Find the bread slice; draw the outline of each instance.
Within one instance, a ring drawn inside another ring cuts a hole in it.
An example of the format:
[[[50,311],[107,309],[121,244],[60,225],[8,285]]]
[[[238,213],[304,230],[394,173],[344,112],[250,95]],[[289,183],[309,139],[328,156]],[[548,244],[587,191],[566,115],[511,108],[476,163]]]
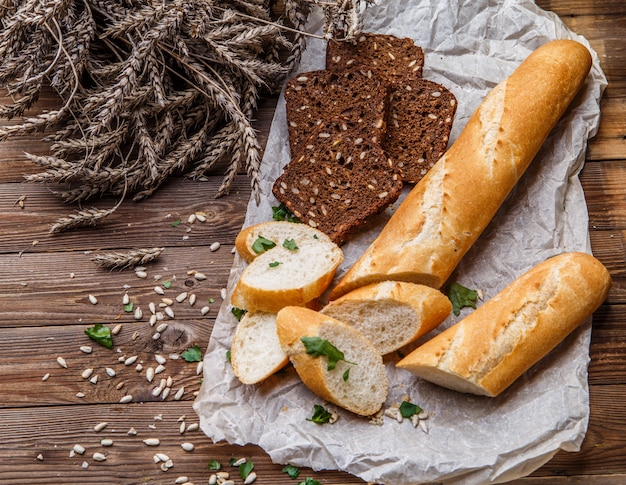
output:
[[[275,245],[256,257],[244,270],[235,286],[231,298],[232,305],[252,312],[261,311],[273,313],[288,305],[304,305],[319,297],[331,283],[337,268],[343,260],[343,251],[319,231],[309,231],[295,223],[286,223],[293,224],[294,232],[287,231],[284,238],[280,237]],[[285,223],[280,221],[265,223],[283,228]],[[272,230],[274,234],[281,232]]]
[[[369,339],[382,355],[388,354],[416,340],[440,324],[448,317],[452,308],[450,300],[438,290],[422,285],[405,282],[386,281],[358,288],[325,306],[322,313],[353,326]]]
[[[611,285],[610,273],[599,261],[589,254],[573,252],[553,257],[537,265],[515,280],[498,294],[462,320],[419,347],[399,362],[397,366],[444,387],[462,392],[490,396],[497,396],[533,365],[545,356],[595,311],[606,298]]]
[[[417,183],[446,151],[457,107],[457,100],[453,93],[440,84],[424,79],[415,79],[396,84],[390,96],[386,133],[383,146],[388,156],[396,162],[404,182]]]
[[[306,224],[283,221],[266,221],[245,228],[240,231],[235,240],[235,247],[238,253],[246,262],[250,262],[265,251],[259,251],[259,243],[255,248],[255,243],[260,237],[271,241],[276,245],[282,244],[282,242],[288,239],[294,239],[312,242],[323,242],[332,247],[332,242],[328,236],[319,229],[314,228]],[[311,241],[311,239],[318,241]]]
[[[298,157],[289,163],[273,185],[273,195],[302,221],[325,232],[335,242],[340,244],[374,215],[381,212],[400,196],[402,188],[402,182],[391,159],[387,157],[381,147],[355,132],[339,119],[323,122],[310,138]]]
[[[424,54],[422,48],[416,45],[411,38],[400,38],[392,35],[369,33],[364,33],[355,40],[336,40],[332,39],[328,42],[326,54],[326,68],[340,71],[356,67],[367,67],[375,70],[388,83],[402,82],[408,78],[421,78],[424,61]]]
[[[388,380],[381,355],[368,339],[354,328],[335,319],[312,310],[300,307],[287,307],[278,312],[277,320],[277,332],[280,343],[303,382],[310,390],[325,400],[359,415],[368,416],[379,411],[386,399],[388,391]],[[328,357],[309,355],[302,341],[302,337],[317,337],[331,344],[344,355],[345,361],[341,359],[333,370],[328,370]],[[346,379],[345,372],[350,371]]]
[[[370,69],[353,69],[339,72],[324,70],[313,71],[300,74],[287,82],[284,92],[291,154],[292,158],[297,156],[311,135],[323,121],[338,118],[363,138],[378,143],[383,143],[388,96],[388,85]]]
[[[255,384],[264,380],[285,366],[290,361],[282,349],[276,333],[276,314],[263,312],[246,312],[238,324],[231,346],[231,364],[234,373],[243,384]]]

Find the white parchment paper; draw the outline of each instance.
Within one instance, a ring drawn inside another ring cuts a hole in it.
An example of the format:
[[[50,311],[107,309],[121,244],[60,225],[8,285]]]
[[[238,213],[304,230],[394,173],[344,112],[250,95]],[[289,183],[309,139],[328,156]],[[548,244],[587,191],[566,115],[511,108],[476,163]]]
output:
[[[583,326],[497,398],[475,397],[440,388],[386,363],[391,388],[386,405],[401,402],[405,395],[430,413],[428,434],[410,424],[386,420],[381,427],[338,409],[340,419],[332,425],[317,425],[307,420],[320,400],[304,387],[291,367],[257,386],[244,386],[235,378],[226,357],[237,322],[226,299],[218,315],[204,360],[204,382],[194,405],[203,431],[214,441],[260,445],[274,461],[319,469],[342,469],[367,481],[396,485],[436,482],[469,484],[500,483],[525,476],[549,460],[559,450],[578,451],[588,425],[588,393],[587,374],[591,321]],[[586,205],[578,174],[583,164],[588,139],[595,134],[599,121],[599,102],[606,80],[594,52],[594,65],[586,84],[485,232],[458,267],[452,279],[468,287],[483,289],[487,300],[517,276],[548,257],[566,251],[590,251]],[[453,141],[489,90],[515,69],[534,49],[553,39],[570,38],[589,46],[586,40],[567,29],[556,15],[541,10],[529,0],[458,0],[382,0],[365,11],[365,30],[412,38],[426,51],[424,77],[446,85],[460,101],[451,139]],[[271,207],[278,204],[271,194],[271,185],[289,159],[284,99],[280,97],[262,165],[262,204],[249,203],[245,225],[272,219]],[[346,257],[337,277],[347,269],[373,239],[393,210],[393,206],[343,248]],[[323,68],[325,47],[323,41],[311,39],[299,71]],[[230,276],[228,295],[245,264],[237,256]],[[450,316],[434,334],[464,316],[471,309],[464,309],[459,317]],[[312,22],[311,31],[321,28],[319,23]]]

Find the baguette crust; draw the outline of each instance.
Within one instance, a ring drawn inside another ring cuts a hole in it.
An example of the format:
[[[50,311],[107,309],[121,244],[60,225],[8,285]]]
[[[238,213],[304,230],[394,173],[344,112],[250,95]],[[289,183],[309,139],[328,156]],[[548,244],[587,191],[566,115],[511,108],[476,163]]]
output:
[[[331,293],[330,298],[335,299],[355,288],[370,283],[390,279],[415,282],[441,288],[454,269],[491,220],[500,206],[524,172],[556,123],[581,87],[591,67],[591,55],[583,45],[571,40],[556,40],[538,48],[506,79],[493,89],[477,109],[454,144],[406,197],[376,239],[344,276]]]
[[[393,352],[416,340],[435,328],[448,317],[452,309],[451,300],[438,290],[430,287],[406,282],[386,281],[365,286],[352,291],[325,306],[321,312],[354,327],[366,336],[383,356]]]
[[[514,281],[499,293],[465,318],[424,344],[396,364],[425,379],[454,390],[495,397],[546,355],[595,311],[607,297],[611,284],[609,272],[597,259],[586,253],[570,252],[553,257],[535,266]]]
[[[388,381],[381,355],[371,343],[362,334],[352,327],[328,316],[303,307],[286,307],[277,313],[277,334],[281,345],[304,384],[313,392],[321,398],[359,415],[369,416],[380,410],[387,396],[388,390]],[[327,370],[327,358],[323,356],[317,357],[307,354],[306,349],[301,340],[302,337],[319,337],[328,341],[344,354],[346,360],[356,364],[339,361],[333,370]],[[349,378],[344,381],[342,375],[349,369]]]

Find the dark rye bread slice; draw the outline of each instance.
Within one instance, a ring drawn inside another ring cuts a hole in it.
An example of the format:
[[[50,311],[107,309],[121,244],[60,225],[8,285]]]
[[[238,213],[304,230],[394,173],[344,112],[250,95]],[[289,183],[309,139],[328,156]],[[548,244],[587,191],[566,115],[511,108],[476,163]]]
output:
[[[412,39],[396,37],[392,35],[367,33],[363,33],[355,40],[330,40],[327,45],[326,58],[326,69],[341,71],[348,68],[361,67],[374,68],[382,78],[389,83],[403,82],[407,78],[421,78],[424,61],[424,54],[422,48],[416,45]]]
[[[334,119],[322,123],[317,131],[310,137],[298,156],[291,161],[273,185],[273,195],[303,222],[324,232],[337,244],[341,244],[359,227],[365,224],[370,217],[382,211],[399,197],[402,189],[402,182],[392,160],[388,158],[380,146],[356,134],[341,120]]]
[[[394,159],[399,169],[404,182],[417,183],[446,151],[457,106],[457,101],[453,93],[440,84],[423,79],[415,79],[396,84],[391,92],[387,123],[387,131],[383,146],[389,157]]]
[[[385,130],[385,122],[389,89],[379,76],[367,69],[354,69],[343,72],[336,72],[325,70],[312,71],[300,74],[288,81],[284,92],[288,125],[290,146],[292,158],[297,155],[308,139],[321,123],[336,117],[343,120],[347,125],[362,137],[378,143],[382,143]]]

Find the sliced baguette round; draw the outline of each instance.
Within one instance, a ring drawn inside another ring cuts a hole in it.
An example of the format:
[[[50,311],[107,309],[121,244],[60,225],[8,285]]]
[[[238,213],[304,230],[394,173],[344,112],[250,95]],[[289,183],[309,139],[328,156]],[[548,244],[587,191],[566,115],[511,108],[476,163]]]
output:
[[[496,397],[532,366],[545,356],[597,309],[606,298],[611,286],[611,279],[608,271],[598,260],[589,254],[572,252],[553,257],[533,267],[476,310],[454,325],[419,347],[399,362],[397,366],[444,387],[463,392]]]
[[[320,241],[328,243],[332,241],[325,233],[306,224],[283,221],[267,221],[248,226],[240,231],[235,240],[235,247],[238,253],[246,262],[250,262],[261,254],[253,249],[253,245],[258,238],[262,237],[271,241],[278,245],[287,239],[301,239],[316,238]]]
[[[285,366],[289,361],[279,342],[276,331],[276,314],[263,312],[247,312],[238,323],[231,347],[231,364],[234,373],[243,384],[255,384],[264,380]]]
[[[300,307],[286,307],[277,313],[277,332],[280,343],[303,382],[310,390],[323,399],[358,415],[369,416],[379,411],[386,399],[388,391],[388,380],[382,357],[375,347],[356,329],[333,318],[312,310]],[[328,360],[326,356],[315,357],[307,353],[301,337],[318,337],[329,342],[344,354],[345,360],[356,364],[340,361],[333,370],[327,370]],[[349,368],[349,377],[344,381],[344,374]]]
[[[369,339],[382,355],[391,353],[416,340],[443,322],[451,312],[452,306],[450,300],[438,290],[427,286],[405,282],[387,281],[365,286],[352,291],[325,306],[321,311],[325,314],[353,326]]]
[[[321,295],[331,283],[337,268],[343,260],[343,251],[321,232],[303,224],[276,222],[263,223],[262,227],[251,231],[249,240],[257,234],[271,240],[276,239],[275,246],[256,256],[243,271],[233,291],[231,302],[234,306],[255,312],[260,311],[274,313],[287,305],[304,306]],[[282,245],[287,240],[293,240],[298,249],[290,249]]]

